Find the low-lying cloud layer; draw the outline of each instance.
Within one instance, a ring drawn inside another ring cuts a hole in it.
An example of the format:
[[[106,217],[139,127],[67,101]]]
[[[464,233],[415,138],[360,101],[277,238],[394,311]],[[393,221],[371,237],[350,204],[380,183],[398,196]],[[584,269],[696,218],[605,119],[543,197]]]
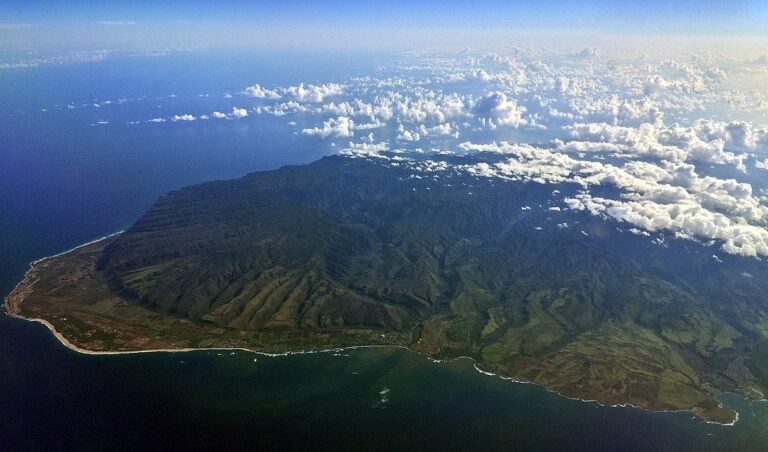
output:
[[[382,67],[369,75],[328,82],[278,86],[256,83],[221,96],[223,106],[214,110],[178,113],[147,120],[159,127],[183,127],[202,120],[279,121],[310,145],[324,146],[358,157],[388,159],[397,165],[418,155],[416,168],[432,172],[447,171],[448,163],[428,158],[431,152],[494,156],[485,162],[452,167],[480,177],[545,184],[571,184],[579,188],[578,194],[557,195],[552,208],[585,212],[627,225],[625,229],[641,235],[666,234],[716,245],[728,253],[757,257],[768,257],[768,129],[765,124],[768,102],[764,91],[748,84],[756,74],[768,73],[766,57],[740,61],[697,55],[681,60],[606,60],[598,49],[591,48],[555,58],[530,49],[515,49],[508,55],[489,54],[448,57],[410,57]]]
[[[548,184],[575,184],[581,187],[577,195],[565,196],[551,209],[583,211],[628,225],[628,230],[638,234],[668,233],[680,238],[716,244],[725,252],[752,257],[768,256],[768,208],[763,186],[753,187],[749,174],[768,169],[768,129],[746,120],[760,111],[762,99],[736,104],[734,98],[746,99],[736,90],[724,87],[729,77],[742,69],[694,57],[689,61],[633,62],[623,63],[600,61],[597,49],[587,49],[555,62],[520,56],[487,55],[477,58],[427,60],[398,75],[352,79],[327,96],[285,95],[298,90],[273,88],[269,93],[282,93],[275,103],[255,107],[258,114],[307,118],[321,117],[319,124],[301,128],[301,134],[331,140],[346,140],[344,151],[350,155],[406,161],[414,152],[420,155],[418,167],[436,171],[447,169],[445,161],[425,163],[423,152],[503,155],[500,161],[452,167],[480,177]],[[592,194],[597,187],[610,187],[614,197]],[[261,94],[265,89],[257,85],[247,89]]]

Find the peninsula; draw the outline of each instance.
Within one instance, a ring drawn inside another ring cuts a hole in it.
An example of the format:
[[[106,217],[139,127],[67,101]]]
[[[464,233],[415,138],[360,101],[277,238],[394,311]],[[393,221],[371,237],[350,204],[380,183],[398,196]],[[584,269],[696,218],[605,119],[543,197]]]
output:
[[[98,352],[234,347],[273,353],[364,345],[401,345],[436,358],[473,356],[482,370],[539,384],[565,395],[610,404],[630,404],[653,410],[690,410],[712,422],[731,423],[736,415],[713,398],[726,390],[761,399],[768,382],[768,275],[764,263],[741,257],[715,262],[702,244],[670,240],[666,247],[626,231],[615,222],[580,212],[547,208],[553,189],[575,192],[579,187],[495,180],[449,169],[473,157],[438,156],[430,163],[332,155],[310,164],[254,173],[237,180],[202,183],[166,194],[128,230],[33,264],[24,279],[6,299],[7,310],[14,315],[46,322],[74,348]]]

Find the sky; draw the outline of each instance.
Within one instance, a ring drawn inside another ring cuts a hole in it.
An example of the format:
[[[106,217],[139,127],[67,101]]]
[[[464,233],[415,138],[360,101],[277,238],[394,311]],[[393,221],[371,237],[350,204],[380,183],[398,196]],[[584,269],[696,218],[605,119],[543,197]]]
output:
[[[669,46],[670,38],[676,45],[717,47],[718,43],[739,41],[746,47],[761,47],[768,37],[768,2],[752,0],[719,1],[607,0],[579,1],[568,0],[520,1],[398,1],[369,3],[343,0],[258,2],[234,1],[200,2],[177,1],[147,2],[42,1],[24,2],[9,0],[0,4],[0,50],[8,51],[94,49],[123,50],[229,48],[264,49],[298,49],[317,48],[343,50],[454,50],[464,48],[541,44],[567,50],[568,46],[600,45],[608,50],[617,44],[627,48]]]

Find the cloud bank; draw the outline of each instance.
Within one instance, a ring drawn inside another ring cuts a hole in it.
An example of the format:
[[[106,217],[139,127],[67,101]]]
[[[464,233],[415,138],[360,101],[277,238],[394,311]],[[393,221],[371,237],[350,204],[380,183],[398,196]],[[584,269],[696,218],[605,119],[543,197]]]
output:
[[[205,114],[212,119],[278,120],[315,145],[325,140],[330,148],[357,158],[374,158],[433,174],[455,171],[511,183],[552,184],[554,204],[546,207],[552,212],[578,211],[601,217],[650,240],[662,234],[715,246],[728,254],[768,258],[768,130],[765,123],[768,101],[764,93],[733,81],[752,73],[765,62],[759,58],[747,61],[696,55],[681,59],[607,60],[597,48],[589,48],[555,57],[530,49],[514,49],[508,55],[463,53],[453,57],[418,56],[382,67],[379,73],[324,83],[305,83],[280,87],[255,83],[239,90],[240,96],[223,96],[230,105]],[[429,155],[471,154],[478,163],[458,165]],[[203,115],[180,114],[164,118],[173,122],[203,119]],[[560,190],[563,183],[576,190]]]

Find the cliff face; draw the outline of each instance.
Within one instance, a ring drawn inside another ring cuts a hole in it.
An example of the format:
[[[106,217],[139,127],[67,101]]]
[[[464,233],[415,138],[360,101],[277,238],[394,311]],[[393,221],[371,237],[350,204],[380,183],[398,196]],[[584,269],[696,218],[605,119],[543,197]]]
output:
[[[552,189],[575,192],[577,187],[490,180],[444,169],[438,174],[416,170],[409,166],[336,156],[307,165],[251,174],[239,180],[206,183],[166,194],[131,229],[97,247],[79,261],[90,282],[75,287],[60,275],[72,269],[73,256],[47,266],[59,268],[57,281],[73,294],[55,306],[88,305],[85,324],[103,314],[117,335],[131,324],[133,341],[120,341],[120,348],[140,348],[141,331],[152,331],[154,317],[174,343],[201,346],[219,338],[257,350],[282,344],[286,348],[381,343],[401,344],[438,357],[466,355],[476,357],[484,368],[546,385],[567,395],[659,409],[694,408],[710,419],[727,420],[732,414],[717,407],[711,396],[722,389],[757,395],[767,384],[768,280],[765,266],[756,260],[733,258],[717,263],[701,244],[671,241],[666,247],[654,245],[649,239],[618,230],[616,223],[579,213],[547,209]],[[141,326],[110,310],[93,310],[107,298],[130,310]],[[30,305],[47,303],[39,292]],[[102,338],[99,346],[109,348],[109,340]]]

